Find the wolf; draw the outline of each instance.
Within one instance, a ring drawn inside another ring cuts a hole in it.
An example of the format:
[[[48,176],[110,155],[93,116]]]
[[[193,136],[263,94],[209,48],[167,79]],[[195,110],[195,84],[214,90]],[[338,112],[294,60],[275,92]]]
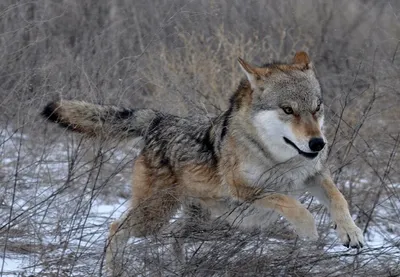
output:
[[[239,58],[239,64],[245,75],[230,99],[229,109],[212,118],[180,117],[150,109],[129,109],[113,106],[98,105],[80,101],[62,100],[51,102],[43,109],[42,114],[45,118],[69,130],[95,137],[126,139],[141,137],[144,143],[139,156],[134,163],[131,205],[125,216],[111,224],[107,252],[107,261],[111,262],[117,250],[124,245],[131,236],[140,237],[159,233],[185,201],[195,200],[214,216],[222,216],[229,222],[244,228],[253,227],[267,228],[272,220],[280,215],[292,224],[299,236],[314,239],[319,238],[312,214],[295,198],[298,194],[307,192],[316,197],[329,211],[339,238],[345,247],[362,248],[364,243],[362,232],[353,221],[344,197],[335,185],[326,164],[327,154],[327,141],[324,135],[324,105],[320,86],[312,63],[306,52],[296,52],[292,62],[287,63],[277,62],[256,67]]]

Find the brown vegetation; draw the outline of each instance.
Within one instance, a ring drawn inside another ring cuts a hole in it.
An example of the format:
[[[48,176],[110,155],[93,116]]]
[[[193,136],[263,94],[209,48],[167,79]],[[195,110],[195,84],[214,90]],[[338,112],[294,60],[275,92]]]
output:
[[[305,198],[311,209],[318,212],[320,238],[318,243],[296,240],[282,221],[269,234],[254,232],[244,233],[219,225],[194,227],[185,245],[185,262],[177,266],[171,259],[171,238],[152,238],[133,242],[125,269],[132,276],[396,276],[400,275],[399,258],[400,217],[399,142],[400,137],[399,44],[399,3],[395,1],[361,0],[244,1],[124,0],[48,0],[26,1],[2,0],[0,5],[0,255],[6,262],[0,261],[0,272],[6,277],[7,261],[24,259],[18,277],[40,272],[38,276],[102,276],[105,238],[109,223],[117,217],[111,210],[106,214],[94,211],[97,204],[115,204],[121,199],[128,199],[130,170],[137,153],[134,143],[111,145],[100,141],[92,142],[45,123],[38,114],[48,100],[61,98],[132,107],[148,107],[180,115],[196,113],[209,116],[227,108],[227,100],[243,76],[236,59],[241,57],[254,64],[290,59],[296,51],[305,50],[310,54],[323,88],[330,152],[330,165],[335,181],[348,200],[352,214],[365,232],[367,247],[359,252],[339,247],[324,210],[311,199]]]

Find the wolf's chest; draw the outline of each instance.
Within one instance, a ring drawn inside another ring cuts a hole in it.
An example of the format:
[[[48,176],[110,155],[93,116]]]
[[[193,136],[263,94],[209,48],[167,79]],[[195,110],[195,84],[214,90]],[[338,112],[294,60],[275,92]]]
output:
[[[240,174],[243,179],[247,181],[249,185],[262,188],[266,191],[272,190],[271,191],[288,193],[298,189],[306,180],[308,178],[320,170],[320,163],[317,161],[313,161],[303,160],[305,161],[277,164],[272,164],[274,165],[252,161],[243,163],[240,168]]]

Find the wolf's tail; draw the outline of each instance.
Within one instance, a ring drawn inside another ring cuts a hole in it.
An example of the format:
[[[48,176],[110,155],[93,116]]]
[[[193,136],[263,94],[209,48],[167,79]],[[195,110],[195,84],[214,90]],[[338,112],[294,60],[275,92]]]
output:
[[[41,114],[48,120],[57,123],[61,126],[70,130],[86,134],[90,136],[100,136],[120,138],[138,137],[144,135],[149,128],[151,128],[153,122],[158,122],[162,116],[161,113],[150,109],[126,109],[114,106],[107,106],[92,104],[80,101],[61,100],[54,102],[50,102],[43,110]]]

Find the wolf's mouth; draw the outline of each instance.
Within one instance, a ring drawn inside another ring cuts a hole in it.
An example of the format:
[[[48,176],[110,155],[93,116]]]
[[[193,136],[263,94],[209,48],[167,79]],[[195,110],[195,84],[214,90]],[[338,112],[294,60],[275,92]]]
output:
[[[297,147],[295,143],[292,142],[292,141],[285,137],[283,137],[284,141],[288,144],[290,145],[297,150],[299,154],[305,157],[310,159],[314,159],[318,154],[318,152],[305,152],[301,150]]]

